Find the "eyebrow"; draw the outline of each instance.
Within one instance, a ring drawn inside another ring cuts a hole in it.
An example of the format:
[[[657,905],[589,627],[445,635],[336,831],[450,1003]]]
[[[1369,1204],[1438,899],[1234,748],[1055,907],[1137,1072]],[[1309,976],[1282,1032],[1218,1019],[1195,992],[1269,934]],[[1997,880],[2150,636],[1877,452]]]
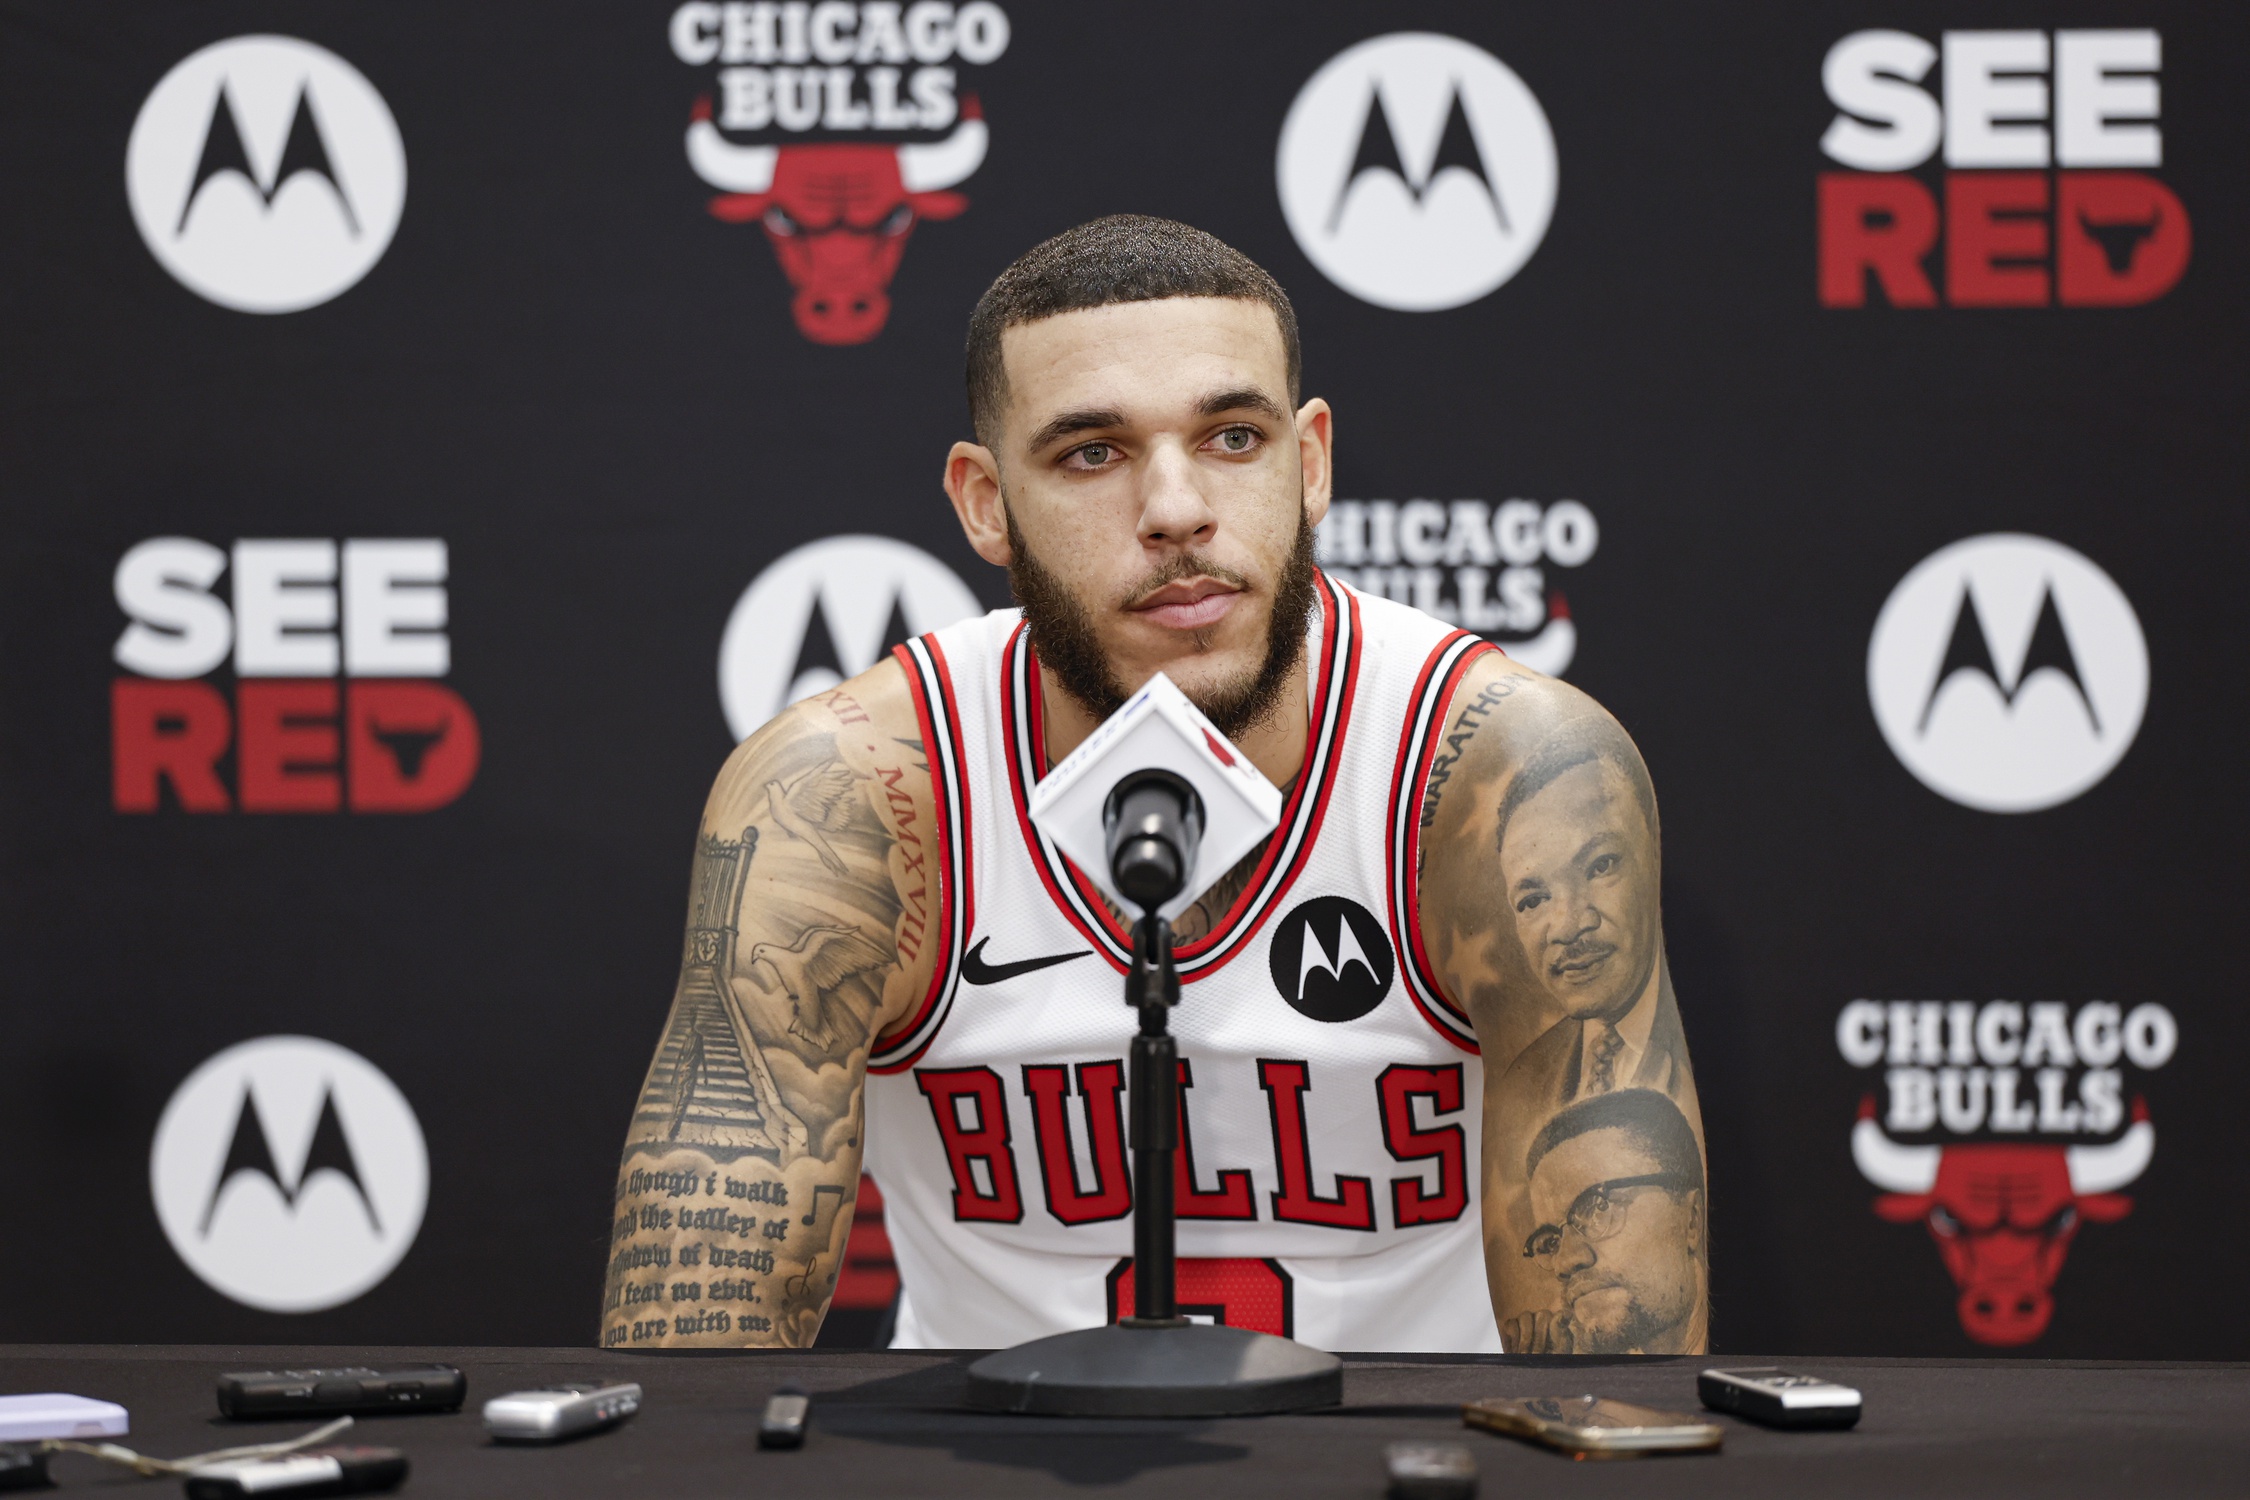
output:
[[[1104,408],[1086,408],[1060,414],[1049,421],[1034,433],[1028,445],[1029,451],[1037,454],[1062,438],[1084,431],[1122,427],[1126,421],[1123,412]]]
[[[1195,408],[1199,416],[1214,416],[1228,411],[1245,410],[1255,412],[1277,422],[1287,421],[1288,417],[1277,402],[1261,390],[1246,387],[1213,393],[1200,399]]]
[[[1624,843],[1623,836],[1614,830],[1602,829],[1588,837],[1573,855],[1571,861],[1574,865],[1584,862],[1604,841],[1613,840]]]

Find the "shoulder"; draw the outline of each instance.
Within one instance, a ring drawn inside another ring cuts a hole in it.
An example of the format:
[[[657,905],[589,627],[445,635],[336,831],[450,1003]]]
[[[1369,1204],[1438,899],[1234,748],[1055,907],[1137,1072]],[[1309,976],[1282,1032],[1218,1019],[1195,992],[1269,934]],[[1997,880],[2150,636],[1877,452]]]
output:
[[[1479,655],[1464,673],[1453,695],[1452,708],[1457,710],[1476,697],[1508,702],[1512,719],[1534,719],[1549,723],[1585,714],[1607,714],[1600,704],[1583,690],[1508,658],[1502,651],[1494,650]]]
[[[909,1011],[929,982],[938,945],[926,940],[943,864],[930,856],[943,841],[929,763],[907,674],[894,657],[835,688],[794,703],[738,745],[719,772],[707,804],[702,830],[708,838],[756,840],[757,868],[751,874],[754,896],[836,931],[854,927],[886,961],[872,1020],[876,1032]]]
[[[1511,782],[1518,772],[1558,758],[1575,762],[1596,757],[1621,762],[1641,781],[1647,778],[1639,753],[1619,721],[1590,694],[1493,652],[1484,653],[1472,662],[1456,684],[1441,715],[1443,742],[1433,760],[1432,785],[1425,788],[1424,828],[1435,835],[1450,822],[1457,827],[1465,809],[1456,806],[1454,819],[1440,820],[1440,769],[1450,778],[1489,785]]]
[[[905,671],[894,657],[887,656],[875,666],[828,691],[794,702],[734,747],[715,779],[706,811],[706,824],[738,823],[765,805],[767,784],[777,776],[788,777],[810,765],[840,763],[893,794],[906,796],[922,808],[935,801],[915,697]]]
[[[1512,661],[1495,651],[1482,653],[1469,663],[1436,715],[1437,737],[1428,772],[1419,788],[1421,833],[1425,871],[1432,853],[1473,835],[1473,830],[1487,825],[1495,808],[1499,783],[1542,726],[1557,722],[1591,699],[1564,684]]]

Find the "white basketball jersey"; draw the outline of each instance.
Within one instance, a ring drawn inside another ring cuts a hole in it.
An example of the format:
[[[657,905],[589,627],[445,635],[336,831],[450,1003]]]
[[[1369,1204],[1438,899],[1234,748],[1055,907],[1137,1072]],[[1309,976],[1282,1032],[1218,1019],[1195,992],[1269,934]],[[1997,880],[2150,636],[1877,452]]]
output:
[[[1446,697],[1485,642],[1406,607],[1322,579],[1308,648],[1310,719],[1305,762],[1254,879],[1210,933],[1176,950],[1182,997],[1171,1017],[1183,1082],[1176,1183],[1180,1310],[1338,1350],[1499,1352],[1483,1267],[1477,1164],[1482,1082],[1472,1029],[1433,980],[1418,937],[1414,893],[1421,797]],[[1026,797],[1046,770],[1040,674],[1016,610],[948,627],[897,649],[914,691],[938,798],[937,977],[917,1014],[877,1042],[866,1090],[867,1168],[879,1183],[903,1286],[896,1347],[989,1348],[1106,1322],[1133,1311],[1126,1059],[1138,1017],[1122,998],[1130,941],[1088,881],[1029,823]]]

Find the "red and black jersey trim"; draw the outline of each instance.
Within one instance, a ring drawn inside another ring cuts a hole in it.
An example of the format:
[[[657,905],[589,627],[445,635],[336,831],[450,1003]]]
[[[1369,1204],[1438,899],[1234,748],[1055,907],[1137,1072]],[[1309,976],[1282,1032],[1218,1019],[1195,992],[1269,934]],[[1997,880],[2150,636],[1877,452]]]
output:
[[[1183,981],[1214,972],[1248,944],[1275,910],[1306,863],[1324,818],[1341,759],[1360,667],[1362,631],[1357,600],[1320,575],[1315,588],[1321,619],[1318,659],[1311,664],[1312,693],[1305,758],[1277,828],[1250,883],[1210,933],[1175,950],[1175,964]],[[1011,794],[1017,821],[1035,870],[1062,914],[1116,970],[1127,972],[1131,958],[1130,934],[1116,921],[1098,891],[1032,823],[1028,809],[1029,794],[1047,771],[1040,672],[1024,628],[1019,625],[1002,651],[1001,714]]]
[[[1389,798],[1388,889],[1393,943],[1401,956],[1400,973],[1416,1006],[1443,1037],[1472,1054],[1480,1050],[1469,1018],[1446,994],[1429,961],[1421,933],[1418,898],[1422,806],[1432,763],[1443,741],[1443,717],[1459,682],[1475,659],[1498,648],[1466,631],[1457,631],[1443,639],[1426,660],[1410,700]]]
[[[973,928],[974,896],[970,830],[971,802],[956,699],[944,654],[935,633],[896,646],[893,653],[906,670],[932,779],[936,816],[934,833],[937,892],[927,939],[936,945],[931,984],[915,1015],[875,1041],[867,1065],[873,1073],[897,1073],[912,1065],[928,1047],[945,1020],[958,985],[962,944]]]

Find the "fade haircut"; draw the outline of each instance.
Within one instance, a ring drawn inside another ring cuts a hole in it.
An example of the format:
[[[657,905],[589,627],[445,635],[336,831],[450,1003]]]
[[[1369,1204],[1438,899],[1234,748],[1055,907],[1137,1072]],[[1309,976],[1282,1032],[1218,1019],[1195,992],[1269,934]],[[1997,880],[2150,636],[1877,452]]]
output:
[[[1575,1137],[1604,1129],[1617,1129],[1659,1163],[1661,1170],[1679,1175],[1693,1191],[1704,1186],[1701,1157],[1691,1128],[1680,1109],[1664,1094],[1648,1089],[1628,1089],[1589,1096],[1559,1113],[1539,1132],[1526,1155],[1527,1177],[1554,1148]]]
[[[1609,716],[1595,712],[1567,722],[1540,744],[1511,781],[1498,812],[1494,847],[1504,844],[1507,825],[1525,803],[1576,766],[1605,761],[1615,768],[1630,788],[1653,836],[1660,830],[1654,795],[1646,768],[1629,737]]]
[[[972,424],[979,442],[997,451],[998,420],[1008,394],[1000,340],[1007,328],[1075,311],[1119,304],[1184,297],[1213,297],[1259,301],[1276,317],[1284,348],[1290,408],[1299,404],[1301,349],[1293,307],[1279,283],[1255,262],[1210,234],[1179,222],[1150,216],[1121,214],[1093,220],[1038,244],[1003,271],[979,299],[968,323],[966,382]]]

